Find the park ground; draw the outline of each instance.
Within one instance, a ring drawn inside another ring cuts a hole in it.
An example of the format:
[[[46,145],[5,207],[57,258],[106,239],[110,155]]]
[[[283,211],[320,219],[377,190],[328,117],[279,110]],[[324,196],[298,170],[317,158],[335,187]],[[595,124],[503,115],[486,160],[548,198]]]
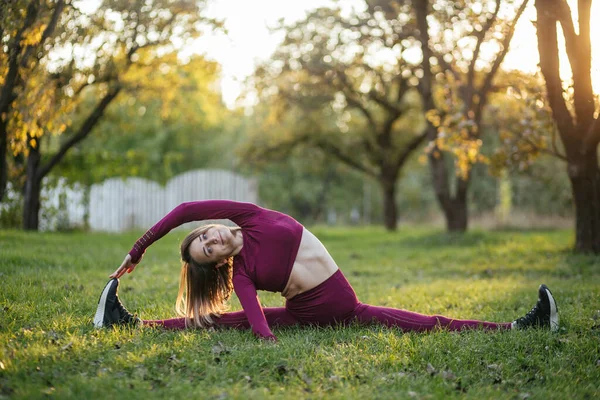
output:
[[[600,397],[600,257],[572,253],[573,233],[567,230],[538,230],[473,231],[458,237],[434,229],[408,228],[392,234],[380,228],[315,228],[311,230],[324,242],[363,302],[458,318],[509,321],[528,312],[535,303],[539,283],[547,283],[560,304],[561,328],[556,334],[543,330],[488,332],[481,331],[413,333],[379,327],[288,328],[275,330],[278,344],[260,342],[249,331],[196,331],[172,332],[151,328],[92,329],[92,320],[100,292],[139,234],[0,232],[0,398],[148,399],[153,398],[262,399],[266,398],[415,399],[467,398],[538,399],[591,399]],[[125,305],[145,319],[173,317],[179,277],[178,244],[186,232],[177,230],[151,247],[135,272],[122,278],[119,294]],[[263,306],[282,306],[283,298],[276,293],[259,292]],[[241,309],[234,295],[231,310]]]

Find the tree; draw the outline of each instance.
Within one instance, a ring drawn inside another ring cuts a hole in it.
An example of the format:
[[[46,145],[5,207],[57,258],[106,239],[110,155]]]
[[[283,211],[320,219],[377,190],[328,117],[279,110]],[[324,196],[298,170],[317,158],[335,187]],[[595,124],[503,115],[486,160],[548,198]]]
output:
[[[13,110],[15,100],[26,83],[26,75],[38,66],[41,58],[41,54],[45,54],[51,44],[49,44],[65,7],[70,2],[59,0],[57,2],[33,0],[31,1],[7,1],[0,3],[0,82],[2,86],[0,90],[0,203],[4,197],[8,176],[7,156],[8,142],[8,135],[7,126]]]
[[[472,0],[450,1],[407,0],[387,1],[372,0],[367,2],[372,9],[384,12],[387,19],[394,21],[411,15],[416,21],[417,30],[413,33],[420,43],[422,55],[420,92],[429,123],[427,137],[429,141],[428,156],[436,197],[444,213],[448,230],[462,232],[468,228],[468,212],[467,195],[472,165],[481,160],[480,149],[482,144],[483,114],[489,102],[489,96],[495,89],[495,79],[509,47],[517,23],[529,0],[500,0],[492,1]],[[454,184],[448,169],[448,157],[451,153],[455,164]]]
[[[415,89],[418,79],[413,72],[413,68],[404,58],[404,52],[409,42],[380,16],[364,11],[345,16],[339,10],[322,8],[311,13],[303,20],[286,28],[286,38],[269,62],[257,70],[254,78],[262,101],[272,106],[272,111],[265,121],[274,123],[262,131],[271,132],[253,145],[254,156],[263,158],[271,153],[301,145],[319,150],[347,165],[375,179],[381,187],[384,200],[384,221],[387,229],[394,230],[397,226],[396,189],[401,170],[410,156],[425,139],[424,126]],[[283,132],[275,124],[292,128]],[[282,124],[284,117],[288,117],[288,125]]]
[[[23,92],[14,99],[12,113],[8,115],[9,127],[12,131],[12,149],[15,154],[23,152],[27,158],[23,225],[24,229],[37,229],[41,181],[63,158],[72,147],[86,138],[101,119],[110,104],[122,90],[131,91],[152,88],[163,96],[175,96],[176,81],[159,87],[147,79],[156,70],[161,71],[178,65],[176,41],[185,42],[199,35],[200,10],[198,2],[158,0],[152,2],[138,1],[131,3],[115,1],[104,1],[93,15],[83,14],[74,7],[67,7],[59,17],[59,27],[53,36],[55,52],[39,50],[40,63],[27,74],[21,76]],[[59,148],[52,154],[42,159],[40,143],[48,133],[59,133],[56,126],[66,130],[66,138],[62,139]],[[50,99],[41,112],[30,113],[26,111],[39,106],[40,99]],[[35,97],[31,95],[35,87],[48,89]],[[43,83],[36,87],[30,83],[36,80]],[[80,117],[79,121],[72,120],[74,114]]]
[[[598,106],[594,98],[591,80],[591,42],[590,33],[591,11],[592,0],[582,0],[578,2],[578,32],[577,34],[568,2],[564,0],[535,0],[537,12],[537,33],[541,72],[544,76],[548,102],[564,149],[568,175],[571,183],[576,214],[576,236],[575,247],[577,251],[600,253],[600,170],[598,166],[598,145],[600,141],[600,124],[596,115]],[[565,91],[565,83],[560,79],[559,68],[558,23],[562,29],[568,58],[572,73],[572,87]]]
[[[184,64],[174,65],[162,72],[157,68],[145,75],[155,87],[138,89],[134,92],[123,91],[106,113],[89,138],[75,146],[55,170],[60,176],[88,185],[113,177],[140,176],[163,184],[176,175],[194,168],[232,168],[234,156],[230,149],[235,146],[236,133],[236,119],[241,112],[236,110],[228,110],[222,102],[217,85],[220,70],[218,64],[195,55]],[[170,86],[168,93],[176,93],[174,97],[156,95],[156,88]],[[60,143],[60,137],[53,137],[46,147],[57,147]]]

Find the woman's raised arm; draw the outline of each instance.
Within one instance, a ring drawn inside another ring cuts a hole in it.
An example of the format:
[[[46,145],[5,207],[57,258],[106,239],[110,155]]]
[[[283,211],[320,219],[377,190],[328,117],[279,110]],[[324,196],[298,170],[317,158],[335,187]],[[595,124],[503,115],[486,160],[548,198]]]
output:
[[[120,277],[126,272],[132,272],[136,265],[140,262],[143,255],[147,248],[153,243],[161,238],[173,229],[187,222],[215,219],[229,219],[243,228],[245,222],[261,209],[259,207],[251,203],[240,202],[225,200],[207,200],[203,201],[198,201],[181,203],[159,221],[143,235],[137,240],[119,268],[110,277]]]

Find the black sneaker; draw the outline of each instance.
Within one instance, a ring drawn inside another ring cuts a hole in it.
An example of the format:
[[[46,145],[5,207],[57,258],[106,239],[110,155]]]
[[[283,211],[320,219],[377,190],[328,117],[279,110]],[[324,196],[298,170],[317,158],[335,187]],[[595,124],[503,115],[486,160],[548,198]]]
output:
[[[537,304],[523,317],[519,318],[512,323],[513,328],[520,329],[524,329],[534,327],[550,328],[551,331],[558,331],[559,321],[557,305],[549,289],[546,285],[543,284],[539,287]]]
[[[105,287],[100,297],[97,310],[94,319],[94,326],[97,328],[109,327],[115,325],[122,325],[127,324],[138,325],[141,320],[129,312],[127,310],[121,303],[118,297],[118,291],[119,279],[111,279]]]

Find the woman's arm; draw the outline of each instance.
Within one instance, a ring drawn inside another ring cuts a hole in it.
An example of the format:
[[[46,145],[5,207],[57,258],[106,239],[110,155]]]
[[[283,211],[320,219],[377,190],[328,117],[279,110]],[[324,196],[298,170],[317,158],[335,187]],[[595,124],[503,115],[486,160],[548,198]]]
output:
[[[127,273],[131,273],[135,269],[136,265],[140,262],[143,257],[143,254],[141,258],[136,262],[138,263],[133,263],[129,254],[127,254],[127,255],[122,263],[113,274],[109,275],[110,278],[114,278],[118,279],[127,272]]]
[[[276,341],[277,339],[270,329],[259,301],[254,283],[251,279],[246,276],[238,274],[234,276],[233,281],[235,292],[239,299],[254,334],[259,338]]]
[[[188,222],[212,219],[230,219],[235,223],[243,227],[245,221],[257,212],[260,208],[252,203],[248,203],[225,200],[207,200],[205,201],[185,202],[176,207],[138,239],[129,253],[132,264],[137,264],[148,247],[173,229],[183,224]]]

